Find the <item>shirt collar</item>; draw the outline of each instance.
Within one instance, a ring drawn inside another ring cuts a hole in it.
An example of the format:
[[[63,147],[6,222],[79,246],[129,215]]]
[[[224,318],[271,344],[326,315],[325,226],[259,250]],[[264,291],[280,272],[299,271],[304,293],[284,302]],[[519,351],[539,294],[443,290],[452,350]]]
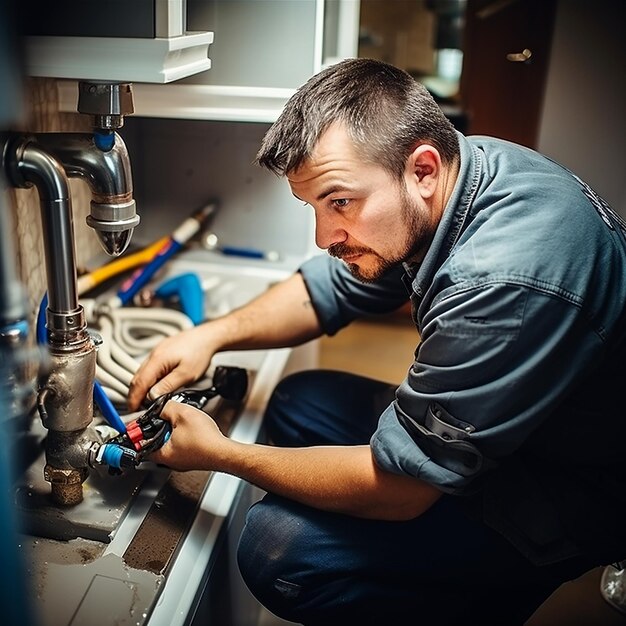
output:
[[[482,173],[483,167],[482,155],[461,133],[457,133],[460,149],[460,160],[459,173],[454,187],[432,241],[424,258],[420,263],[412,264],[404,263],[405,277],[402,281],[406,284],[410,282],[413,292],[420,296],[425,292],[432,280],[435,273],[450,254],[465,226],[468,212],[475,196]]]

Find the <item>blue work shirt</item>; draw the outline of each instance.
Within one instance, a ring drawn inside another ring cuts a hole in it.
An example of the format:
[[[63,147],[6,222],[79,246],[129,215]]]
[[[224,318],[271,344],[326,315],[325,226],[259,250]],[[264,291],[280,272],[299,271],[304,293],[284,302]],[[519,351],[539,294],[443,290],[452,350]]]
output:
[[[536,563],[546,563],[582,553],[607,562],[626,555],[626,446],[623,435],[626,418],[626,228],[622,220],[583,182],[565,168],[534,151],[496,138],[459,136],[461,158],[459,176],[428,251],[420,265],[395,268],[374,284],[359,283],[342,263],[323,254],[308,261],[300,268],[323,330],[330,335],[360,316],[394,310],[409,297],[420,340],[413,362],[392,403],[381,416],[371,444],[376,463],[387,471],[414,476],[462,498],[468,509],[504,535]]]

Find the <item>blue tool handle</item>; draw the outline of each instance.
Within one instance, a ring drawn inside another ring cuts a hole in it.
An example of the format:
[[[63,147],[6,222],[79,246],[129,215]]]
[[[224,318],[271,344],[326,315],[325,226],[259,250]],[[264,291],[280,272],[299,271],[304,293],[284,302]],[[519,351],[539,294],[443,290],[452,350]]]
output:
[[[117,294],[120,300],[123,305],[127,304],[150,280],[154,275],[164,264],[168,259],[181,249],[183,244],[171,238],[155,256],[152,260],[142,267],[134,272],[128,279],[123,282]]]
[[[226,246],[218,248],[222,254],[250,258],[264,259],[267,255],[263,251],[250,248],[245,248],[229,246]]]

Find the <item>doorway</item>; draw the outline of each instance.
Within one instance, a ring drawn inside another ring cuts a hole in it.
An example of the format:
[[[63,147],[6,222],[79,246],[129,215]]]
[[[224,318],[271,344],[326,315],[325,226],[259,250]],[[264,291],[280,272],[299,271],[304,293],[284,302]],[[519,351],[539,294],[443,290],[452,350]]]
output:
[[[426,86],[459,130],[468,134],[484,134],[498,137],[536,148],[557,0],[393,0],[361,0],[358,56],[379,59],[404,69]]]

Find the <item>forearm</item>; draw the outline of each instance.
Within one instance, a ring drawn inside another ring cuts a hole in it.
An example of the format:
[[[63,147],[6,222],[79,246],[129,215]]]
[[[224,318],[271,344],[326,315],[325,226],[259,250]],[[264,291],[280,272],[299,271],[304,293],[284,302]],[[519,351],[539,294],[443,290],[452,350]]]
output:
[[[321,329],[301,275],[297,273],[284,281],[275,285],[248,304],[221,318],[207,323],[207,328],[213,336],[220,340],[216,351],[272,348],[294,346],[320,336]]]
[[[236,475],[268,491],[320,509],[371,519],[402,520],[415,518],[429,508],[440,497],[441,492],[432,486],[412,477],[391,474],[380,469],[375,463],[369,446],[321,446],[302,448],[281,448],[256,444],[243,444],[230,439],[219,459],[212,459],[211,464],[220,471]]]
[[[247,305],[223,317],[203,323],[162,341],[143,362],[132,379],[128,400],[129,410],[136,410],[149,392],[154,397],[175,390],[197,379],[205,373],[215,353],[220,351],[271,348],[297,345],[319,336],[321,329],[301,275],[298,273],[276,285]]]
[[[415,518],[429,508],[440,497],[441,492],[431,485],[411,476],[393,474],[380,469],[376,464],[369,446],[318,446],[295,448],[284,448],[252,443],[248,444],[233,440],[221,433],[215,421],[201,411],[187,405],[169,401],[163,409],[162,417],[170,421],[172,428],[172,435],[166,444],[151,456],[152,460],[178,470],[199,469],[226,473],[237,476],[265,490],[319,509],[371,519],[402,520]]]

